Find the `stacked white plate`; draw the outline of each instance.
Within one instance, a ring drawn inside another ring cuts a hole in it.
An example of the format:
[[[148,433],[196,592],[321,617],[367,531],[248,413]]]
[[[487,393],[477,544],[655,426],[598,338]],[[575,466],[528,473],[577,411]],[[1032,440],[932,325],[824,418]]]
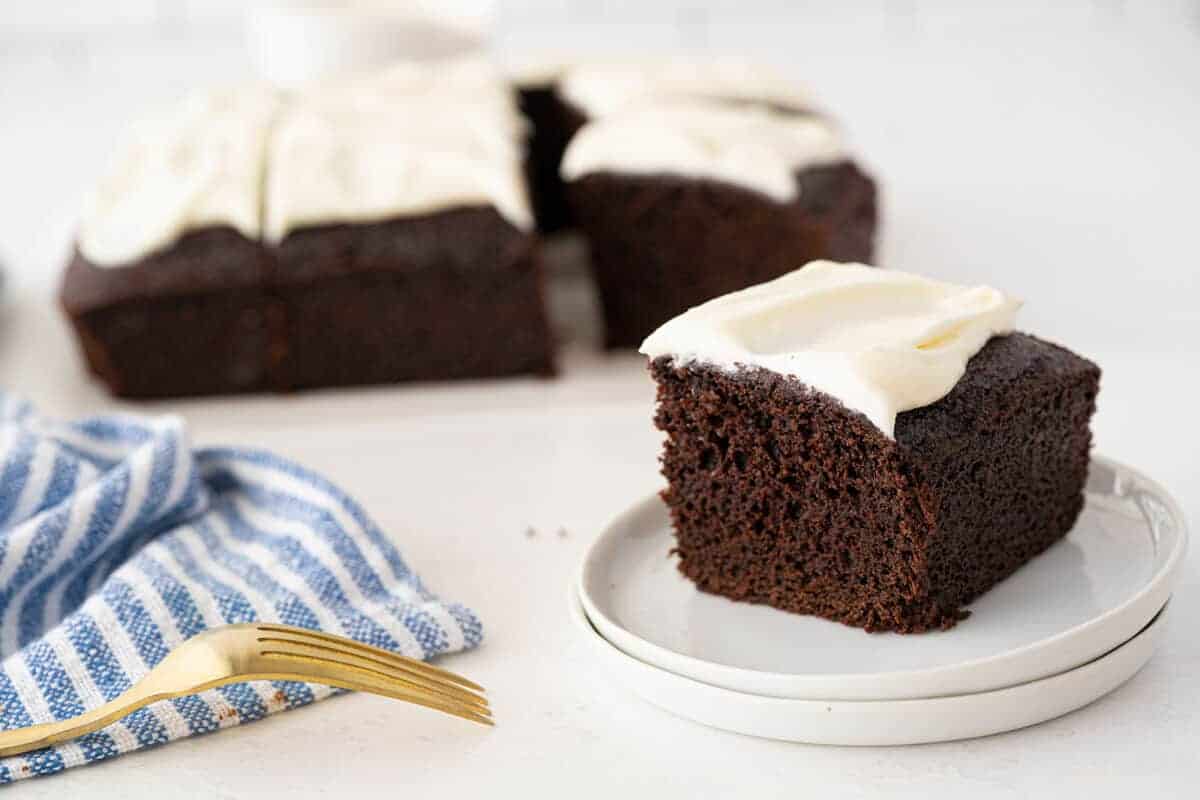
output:
[[[591,546],[570,596],[571,612],[599,663],[620,683],[640,697],[668,711],[709,726],[774,739],[841,745],[891,745],[953,740],[1009,731],[1060,716],[1098,699],[1131,678],[1152,656],[1164,630],[1167,600],[1186,549],[1186,525],[1178,505],[1160,486],[1135,470],[1097,456],[1092,462],[1083,514],[1067,537],[971,605],[971,616],[950,631],[916,635],[870,634],[834,623],[701,593],[677,571],[667,510],[656,495],[643,500],[615,519]]]

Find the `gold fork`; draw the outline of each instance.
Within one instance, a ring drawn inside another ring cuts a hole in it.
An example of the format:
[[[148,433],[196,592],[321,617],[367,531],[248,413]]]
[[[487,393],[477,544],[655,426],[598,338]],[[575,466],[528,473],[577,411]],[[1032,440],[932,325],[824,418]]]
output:
[[[19,754],[92,733],[153,702],[194,694],[214,687],[246,681],[271,680],[312,682],[399,699],[486,725],[494,724],[483,688],[453,673],[351,639],[295,627],[274,624],[252,623],[219,627],[197,635],[177,647],[135,685],[110,702],[70,719],[0,732],[0,757]]]

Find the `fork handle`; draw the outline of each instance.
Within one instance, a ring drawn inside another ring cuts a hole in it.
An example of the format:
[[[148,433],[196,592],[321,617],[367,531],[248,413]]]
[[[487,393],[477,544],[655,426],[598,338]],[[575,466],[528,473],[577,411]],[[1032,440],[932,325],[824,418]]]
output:
[[[226,647],[202,645],[218,643],[237,627],[231,626],[201,634],[171,652],[140,680],[116,698],[73,718],[0,732],[0,757],[15,755],[49,746],[97,731],[152,703],[193,694],[228,684],[259,680],[315,682],[353,691],[362,691],[405,701],[485,724],[491,724],[490,717],[403,681],[387,680],[344,666],[332,673],[327,665],[293,659],[276,670],[245,670],[244,665],[230,660]]]
[[[170,695],[161,693],[148,676],[113,700],[73,718],[0,732],[0,757],[6,757],[42,748],[96,731],[135,711]]]
[[[171,652],[154,668],[124,692],[112,700],[72,718],[0,732],[0,757],[15,755],[42,748],[94,732],[152,703],[198,692],[233,681],[227,678],[218,680],[204,680],[220,673],[211,670],[212,666],[207,652],[198,652],[195,647],[185,648],[181,647]]]
[[[26,753],[83,736],[101,729],[144,707],[159,701],[197,693],[220,686],[249,680],[266,679],[313,681],[313,677],[289,673],[271,675],[251,675],[229,676],[201,684],[186,690],[165,691],[151,673],[113,700],[69,719],[0,732],[0,758]],[[454,707],[422,693],[389,688],[370,681],[365,682],[324,678],[315,681],[353,691],[366,692],[408,702],[474,721],[490,724],[490,720]]]

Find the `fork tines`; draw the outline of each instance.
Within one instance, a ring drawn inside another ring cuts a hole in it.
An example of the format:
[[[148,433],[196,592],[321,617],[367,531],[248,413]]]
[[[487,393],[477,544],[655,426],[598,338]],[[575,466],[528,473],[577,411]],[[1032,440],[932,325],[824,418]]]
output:
[[[389,651],[344,638],[306,629],[258,623],[255,627],[261,657],[298,663],[327,672],[335,685],[382,694],[418,704],[487,725],[493,724],[490,708],[482,687],[456,674]]]

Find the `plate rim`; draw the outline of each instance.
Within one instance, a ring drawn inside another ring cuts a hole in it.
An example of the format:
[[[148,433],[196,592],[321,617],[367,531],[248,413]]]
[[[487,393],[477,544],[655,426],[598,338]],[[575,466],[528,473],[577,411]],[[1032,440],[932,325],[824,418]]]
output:
[[[1179,503],[1164,487],[1141,471],[1110,458],[1093,454],[1090,460],[1131,478],[1164,502],[1179,531],[1172,547],[1143,586],[1124,602],[1066,630],[997,654],[935,667],[852,674],[824,673],[801,674],[752,669],[714,662],[681,653],[641,637],[604,613],[587,589],[600,545],[614,536],[613,531],[628,518],[645,512],[649,505],[662,502],[657,492],[628,506],[610,520],[588,546],[572,584],[585,615],[601,636],[630,657],[712,686],[778,698],[802,699],[881,700],[926,699],[995,690],[1049,677],[1080,666],[1131,639],[1164,607],[1188,548],[1188,524]],[[1047,662],[1047,653],[1062,652],[1064,656]],[[1015,678],[1000,677],[1004,672],[1024,672]],[[938,684],[950,687],[942,691],[929,691]],[[1084,646],[1098,637],[1105,641]],[[989,679],[983,670],[998,674]]]
[[[606,639],[588,619],[576,586],[568,587],[568,612],[591,648],[605,664],[609,677],[640,699],[670,714],[708,727],[761,738],[832,746],[902,746],[971,739],[1019,730],[1070,714],[1109,694],[1133,678],[1155,656],[1165,632],[1169,601],[1132,637],[1086,663],[1051,676],[989,691],[929,698],[851,700],[763,696],[712,685],[637,659]],[[987,714],[970,713],[972,705],[1003,702],[1013,719],[1001,722]],[[686,709],[660,692],[663,681],[676,692],[689,692],[699,708]],[[838,717],[849,717],[854,725],[838,734],[827,724]],[[1020,697],[1028,701],[1032,695],[1042,699],[1041,705],[1010,702]],[[778,719],[785,719],[790,733],[780,734]],[[731,723],[729,709],[737,706],[737,723]],[[813,725],[802,734],[795,733],[796,725]],[[775,730],[767,731],[773,717]]]

